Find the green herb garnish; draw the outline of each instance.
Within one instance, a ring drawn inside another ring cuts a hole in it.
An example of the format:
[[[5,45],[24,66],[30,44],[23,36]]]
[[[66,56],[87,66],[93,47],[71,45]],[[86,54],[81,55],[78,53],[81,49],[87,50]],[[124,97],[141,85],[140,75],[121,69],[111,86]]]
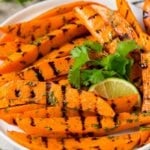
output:
[[[69,72],[68,78],[70,82],[75,88],[79,89],[83,86],[88,87],[91,85],[98,83],[98,82],[110,77],[115,77],[122,78],[128,80],[129,80],[130,71],[133,64],[133,59],[128,56],[129,53],[136,49],[137,49],[141,48],[136,44],[136,42],[132,40],[125,40],[127,41],[122,41],[118,43],[115,54],[110,54],[104,55],[103,48],[104,47],[97,42],[90,41],[86,41],[83,45],[75,47],[71,52],[71,55],[74,60],[74,62]],[[98,58],[91,58],[90,56],[90,52],[92,52],[96,54],[100,54],[101,52],[101,57],[97,59]]]

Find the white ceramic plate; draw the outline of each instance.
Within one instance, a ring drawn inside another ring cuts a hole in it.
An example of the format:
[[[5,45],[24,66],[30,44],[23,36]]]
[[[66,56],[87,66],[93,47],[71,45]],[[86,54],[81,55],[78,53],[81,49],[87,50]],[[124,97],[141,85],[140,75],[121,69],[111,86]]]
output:
[[[76,0],[47,0],[47,1],[37,4],[36,4],[25,9],[17,13],[9,18],[4,22],[0,25],[7,25],[13,23],[20,22],[31,19],[32,18],[38,15],[47,10],[52,8],[63,4],[66,3],[71,2]],[[8,125],[8,124],[1,120],[0,121],[0,149],[7,150],[25,150],[27,149],[18,144],[12,140],[6,135],[6,131],[9,130],[19,130],[19,129],[13,126]],[[115,0],[93,0],[95,1],[105,5],[112,9],[116,9],[116,5]],[[132,5],[131,6],[131,7],[138,20],[142,26],[143,28],[142,19],[142,10],[141,10],[137,8]],[[145,147],[139,149],[142,150],[146,150],[150,149],[150,145],[146,145]]]

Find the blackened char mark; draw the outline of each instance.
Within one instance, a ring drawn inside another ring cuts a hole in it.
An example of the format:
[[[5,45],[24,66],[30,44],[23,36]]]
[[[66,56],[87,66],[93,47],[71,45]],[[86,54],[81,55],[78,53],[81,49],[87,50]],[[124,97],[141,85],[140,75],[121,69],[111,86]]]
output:
[[[78,111],[81,121],[82,125],[82,130],[85,130],[85,118],[84,113],[82,109],[82,104],[80,104],[80,107]]]
[[[42,137],[42,141],[44,144],[47,149],[48,147],[48,138],[46,137]]]
[[[34,91],[32,89],[30,92],[30,98],[34,98],[36,96]]]
[[[17,125],[17,123],[15,119],[13,117],[12,121],[14,125]]]
[[[65,142],[63,138],[61,139],[62,149],[63,150],[67,150],[65,146]]]
[[[98,15],[100,14],[96,13],[94,14],[87,19],[89,20],[93,19],[97,16],[100,16]]]
[[[95,146],[91,147],[95,149],[93,150],[101,150],[100,146],[98,145],[99,146]]]
[[[30,144],[32,143],[32,139],[31,135],[27,135],[27,138]]]
[[[129,10],[127,10],[125,16],[125,18],[127,18],[129,13]]]
[[[32,126],[36,126],[33,118],[31,116],[30,121],[30,125]]]
[[[66,106],[67,108],[66,95],[66,86],[62,85],[61,88],[63,97],[62,102],[62,106],[61,110],[62,112],[62,116],[67,122],[68,118],[67,114],[67,110]]]
[[[63,28],[61,29],[63,32],[64,33],[68,32],[68,29],[67,28]]]
[[[55,76],[58,76],[59,74],[59,72],[56,67],[54,62],[48,62],[49,65],[52,69]]]
[[[53,40],[56,36],[57,35],[48,35],[49,40]]]
[[[15,89],[15,95],[16,97],[20,97],[20,93],[21,95],[20,90]]]
[[[44,76],[43,78],[42,74],[38,68],[33,67],[32,70],[35,72],[36,76],[37,77],[39,81],[44,81]]]
[[[21,38],[21,24],[18,24],[18,28],[16,33],[18,37],[19,35]]]

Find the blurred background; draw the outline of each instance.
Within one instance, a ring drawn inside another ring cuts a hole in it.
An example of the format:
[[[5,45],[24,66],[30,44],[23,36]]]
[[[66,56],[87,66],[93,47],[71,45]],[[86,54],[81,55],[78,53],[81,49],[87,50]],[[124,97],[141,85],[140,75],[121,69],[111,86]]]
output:
[[[0,23],[1,23],[10,16],[15,13],[24,8],[29,6],[30,5],[43,1],[45,0],[0,0]]]
[[[0,0],[0,23],[1,23],[10,16],[15,13],[22,9],[31,5],[39,2],[43,1],[45,0]],[[142,1],[144,0],[127,0],[139,7],[140,6],[142,6]]]

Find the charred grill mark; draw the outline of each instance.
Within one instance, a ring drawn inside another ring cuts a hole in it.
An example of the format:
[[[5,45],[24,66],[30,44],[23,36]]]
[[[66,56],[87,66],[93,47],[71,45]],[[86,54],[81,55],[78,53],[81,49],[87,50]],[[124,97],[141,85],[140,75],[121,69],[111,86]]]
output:
[[[26,61],[22,61],[24,60],[20,61],[20,62],[22,65],[26,65]]]
[[[22,51],[19,47],[16,52],[21,53]]]
[[[65,60],[69,62],[71,59],[71,57],[66,57]]]
[[[76,17],[72,18],[68,20],[66,20],[65,24],[66,22],[66,24],[74,22],[76,19]]]
[[[15,95],[16,97],[20,97],[20,93],[21,95],[20,90],[15,89]]]
[[[133,142],[132,139],[131,135],[129,134],[128,133],[128,138],[129,140],[127,144],[129,144]]]
[[[37,60],[43,57],[43,55],[40,51],[38,54]]]
[[[15,28],[15,27],[8,26],[8,32],[12,32]]]
[[[41,72],[40,72],[39,68],[32,67],[34,68],[30,68],[35,72],[37,78],[38,78],[39,81],[44,81],[44,77],[43,77]]]
[[[68,29],[66,28],[62,28],[63,33],[69,32],[68,31]]]
[[[58,76],[59,74],[59,72],[56,67],[54,62],[48,62],[49,65],[52,69],[55,76]]]
[[[24,72],[15,73],[17,74],[15,75],[19,77],[19,79],[24,80]]]
[[[83,132],[82,137],[86,138],[84,137],[94,137],[94,133],[92,132],[86,132],[88,133],[84,133]]]
[[[63,150],[67,150],[65,146],[65,142],[63,138],[61,139],[62,149]]]
[[[51,24],[49,23],[46,28],[46,33],[49,33],[50,32]]]
[[[27,135],[27,138],[30,144],[32,143],[32,139],[31,135]]]
[[[91,148],[94,148],[96,150],[101,150],[99,146],[94,146]]]
[[[66,122],[68,119],[67,113],[67,109],[66,106],[67,108],[66,95],[66,86],[62,85],[61,88],[62,93],[63,97],[62,102],[62,106],[61,110],[62,112],[62,116],[65,120]],[[68,129],[67,128],[67,130],[68,130]]]
[[[113,120],[115,123],[115,125],[118,125],[119,124],[118,119],[119,115],[117,114],[116,113],[113,119]]]
[[[98,34],[102,32],[101,29],[97,29],[96,32],[97,34],[98,32]]]
[[[34,98],[36,96],[34,91],[32,89],[30,92],[30,98]]]
[[[23,58],[27,53],[28,52],[23,52],[22,54]]]
[[[21,24],[18,24],[18,28],[16,32],[17,36],[21,36]]]
[[[125,18],[129,17],[128,16],[129,10],[126,10]]]
[[[64,51],[59,51],[58,54],[60,54],[60,55],[64,53]]]
[[[31,116],[30,121],[30,125],[32,126],[36,126],[33,118]]]
[[[101,122],[102,116],[97,113],[96,116],[98,127],[98,128],[102,128]]]
[[[42,141],[44,144],[47,149],[48,147],[48,138],[46,137],[42,137]]]
[[[5,46],[7,44],[5,43],[0,43],[0,46]]]
[[[113,101],[111,105],[111,106],[113,110],[116,110],[116,103],[115,105]]]
[[[100,16],[98,15],[100,14],[96,13],[94,14],[87,19],[89,20],[93,19],[97,16]]]
[[[82,104],[80,102],[79,110],[78,111],[82,125],[82,130],[85,130],[85,118],[84,113],[82,109]]]
[[[35,41],[35,37],[33,33],[31,36],[31,41]]]
[[[92,137],[91,141],[92,140],[97,140],[99,138],[97,137]]]
[[[57,36],[55,35],[48,35],[49,40],[51,40],[55,38]]]
[[[14,125],[17,125],[17,123],[15,119],[13,117],[12,121]]]
[[[78,141],[79,143],[80,141],[80,135],[78,133],[74,133],[70,132],[68,133],[69,137],[74,138],[74,140]]]

